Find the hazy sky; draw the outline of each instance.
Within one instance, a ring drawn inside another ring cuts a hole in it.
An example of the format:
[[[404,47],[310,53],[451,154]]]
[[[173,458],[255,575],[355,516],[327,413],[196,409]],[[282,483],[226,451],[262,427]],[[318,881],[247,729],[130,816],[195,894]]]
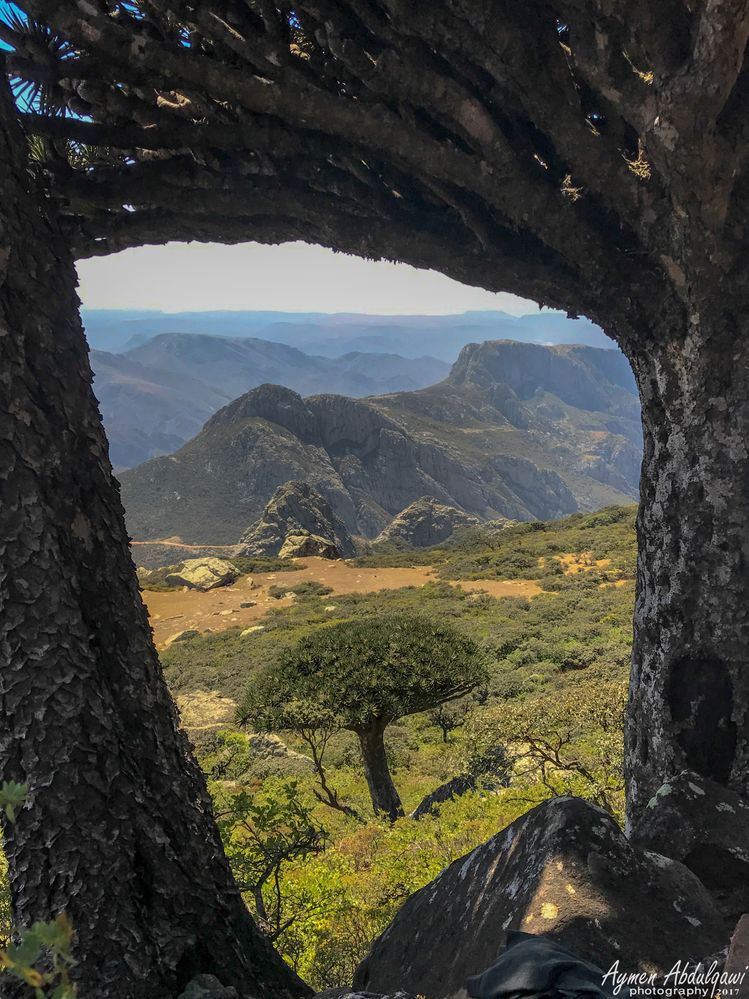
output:
[[[303,243],[268,246],[251,243],[234,246],[172,243],[161,247],[144,247],[127,250],[115,255],[79,262],[80,295],[85,308],[158,309],[165,311],[250,310],[353,312],[384,314],[450,314],[471,310],[498,309],[518,315],[538,311],[535,304],[508,294],[494,294],[463,285],[433,271],[421,271],[406,265],[367,261]]]

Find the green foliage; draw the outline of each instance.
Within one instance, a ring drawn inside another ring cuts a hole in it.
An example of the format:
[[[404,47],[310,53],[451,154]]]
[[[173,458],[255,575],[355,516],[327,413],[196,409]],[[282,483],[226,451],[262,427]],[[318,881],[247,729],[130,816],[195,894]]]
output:
[[[11,920],[12,915],[10,887],[8,877],[8,867],[6,858],[2,849],[0,849],[0,952],[7,948],[11,942],[12,926]]]
[[[274,731],[298,727],[294,716],[302,702],[309,712],[318,712],[321,725],[333,719],[338,727],[356,730],[369,728],[375,721],[391,722],[467,693],[486,678],[486,666],[475,642],[452,626],[428,618],[408,615],[390,615],[338,623],[315,631],[283,655],[277,668],[262,670],[252,678],[240,710],[240,719],[261,729]]]
[[[35,999],[75,999],[75,989],[70,979],[70,970],[73,964],[72,951],[73,932],[71,924],[65,915],[59,915],[55,921],[34,923],[31,927],[17,932],[18,940],[0,952],[0,974],[5,974],[29,987]]]
[[[500,703],[473,717],[468,724],[467,742],[474,752],[490,749],[498,740],[513,745],[516,764],[515,785],[541,783],[551,795],[574,794],[592,801],[618,817],[622,817],[624,784],[622,746],[627,689],[626,680],[592,679],[539,697]]]
[[[262,792],[217,790],[216,794],[217,816],[223,842],[240,890],[248,897],[251,908],[261,928],[272,941],[304,915],[309,915],[308,907],[301,905],[298,895],[291,906],[288,896],[289,887],[282,877],[286,868],[291,863],[322,852],[326,842],[326,832],[315,819],[312,808],[304,801],[297,781],[266,781]]]
[[[288,586],[278,585],[271,586],[268,590],[269,596],[278,599],[286,596],[292,594],[297,597],[322,596],[333,592],[332,588],[314,580],[307,580],[300,583]]]
[[[487,525],[457,530],[450,540],[432,549],[408,550],[375,547],[371,553],[356,560],[355,565],[374,567],[401,567],[421,565],[439,566],[439,575],[446,579],[512,579],[557,580],[557,587],[564,585],[559,579],[564,570],[557,557],[568,552],[587,556],[589,564],[586,575],[592,585],[634,575],[635,548],[633,543],[635,506],[610,507],[592,514],[575,514],[557,521],[508,524],[501,529]],[[601,560],[608,560],[606,567],[595,566]]]
[[[4,781],[0,786],[0,809],[4,814],[6,819],[11,823],[15,822],[16,812],[23,804],[28,794],[28,786],[11,781]]]

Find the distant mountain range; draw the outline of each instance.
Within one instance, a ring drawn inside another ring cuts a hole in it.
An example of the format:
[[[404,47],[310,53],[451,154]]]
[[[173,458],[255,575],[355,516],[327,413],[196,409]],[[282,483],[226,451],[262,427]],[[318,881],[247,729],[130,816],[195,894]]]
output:
[[[334,392],[356,397],[419,388],[441,380],[449,373],[449,364],[432,357],[406,358],[390,354],[351,352],[338,357],[311,356],[287,345],[250,337],[224,337],[179,333],[162,333],[148,339],[141,345],[121,354],[92,350],[91,361],[95,374],[95,389],[109,437],[111,458],[116,469],[127,468],[161,454],[171,453],[200,431],[206,420],[217,410],[251,388],[267,382],[279,383],[306,395],[321,392]]]
[[[258,338],[284,344],[318,356],[337,357],[350,352],[392,353],[413,359],[426,354],[452,364],[466,343],[506,338],[524,342],[547,344],[575,343],[610,349],[614,345],[600,329],[586,319],[568,319],[564,314],[548,311],[519,317],[496,311],[474,312],[444,316],[403,316],[262,312],[208,312],[167,314],[158,312],[82,310],[90,347],[118,354],[129,350],[160,334],[186,333],[237,338]]]
[[[120,475],[129,531],[138,540],[178,536],[188,543],[233,543],[258,518],[277,487],[290,480],[306,481],[326,499],[351,533],[374,538],[397,514],[420,497],[429,496],[481,518],[543,519],[631,500],[637,496],[641,442],[639,403],[628,362],[619,352],[577,345],[543,346],[506,341],[466,345],[445,381],[421,390],[390,393],[360,400],[330,393],[305,398],[286,387],[266,384],[245,393],[210,418],[202,431],[174,454],[153,459]]]

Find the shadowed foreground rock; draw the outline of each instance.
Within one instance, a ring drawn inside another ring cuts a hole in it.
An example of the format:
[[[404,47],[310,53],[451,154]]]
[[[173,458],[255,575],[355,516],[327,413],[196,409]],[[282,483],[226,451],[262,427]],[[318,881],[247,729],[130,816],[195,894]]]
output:
[[[333,988],[324,991],[316,995],[313,999],[414,999],[416,998],[408,993],[397,991],[385,996],[375,993],[356,991],[344,988]]]
[[[725,926],[706,889],[684,865],[631,846],[609,814],[577,798],[557,798],[543,803],[465,857],[454,862],[432,882],[409,899],[357,970],[353,988],[386,993],[401,989],[439,999],[463,996],[467,978],[488,968],[505,945],[507,931],[519,929],[548,936],[581,957],[607,970],[619,958],[622,968],[652,972],[668,971],[677,960],[697,959],[718,950],[725,942]]]
[[[729,789],[690,771],[684,771],[661,786],[652,798],[632,832],[632,839],[640,846],[663,853],[683,863],[695,873],[707,888],[732,929],[743,913],[749,912],[749,801]]]

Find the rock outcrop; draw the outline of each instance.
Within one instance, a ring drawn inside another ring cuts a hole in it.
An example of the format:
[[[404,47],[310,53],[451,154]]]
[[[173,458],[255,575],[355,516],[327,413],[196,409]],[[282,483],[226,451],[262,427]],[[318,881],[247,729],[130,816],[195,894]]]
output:
[[[240,540],[240,554],[248,556],[269,556],[296,557],[304,555],[317,555],[327,558],[352,557],[356,552],[355,545],[345,525],[334,512],[329,502],[306,482],[288,481],[278,488],[264,510],[262,517],[247,530]]]
[[[334,543],[318,535],[305,533],[291,534],[287,536],[279,553],[279,558],[316,557],[333,560],[341,557],[341,553]]]
[[[633,842],[682,862],[696,874],[709,890],[731,929],[743,913],[749,912],[749,802],[735,792],[693,772],[684,771],[661,786],[648,804],[631,835]]]
[[[697,959],[716,952],[726,941],[724,921],[702,883],[683,864],[632,846],[608,813],[576,798],[556,798],[541,804],[467,856],[451,864],[435,880],[408,899],[386,931],[376,941],[355,975],[354,988],[385,993],[401,989],[439,999],[463,997],[468,976],[480,974],[495,961],[511,929],[546,935],[579,956],[607,970],[618,958],[622,968],[660,973],[669,970],[677,960]]]
[[[460,527],[478,526],[481,522],[478,518],[452,506],[442,503],[433,496],[423,496],[400,512],[376,538],[375,542],[394,542],[417,548],[427,548],[444,542]]]
[[[180,586],[186,586],[191,589],[205,591],[232,583],[239,577],[239,572],[232,563],[222,559],[209,557],[207,558],[187,559],[169,571],[166,576],[166,581],[169,585]]]

